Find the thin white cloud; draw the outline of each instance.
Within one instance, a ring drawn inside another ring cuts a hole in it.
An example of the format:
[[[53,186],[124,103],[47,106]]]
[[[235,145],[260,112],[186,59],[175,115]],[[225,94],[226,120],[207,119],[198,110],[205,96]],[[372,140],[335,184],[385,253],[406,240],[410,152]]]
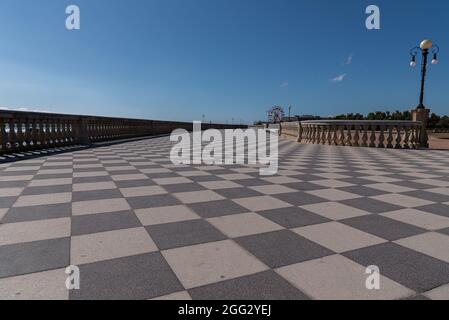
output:
[[[0,106],[0,110],[18,111],[27,112],[31,112],[48,113],[53,113],[50,111],[38,109],[33,109],[22,107],[11,108],[7,107]]]
[[[288,87],[289,86],[289,82],[287,81],[285,81],[281,83],[280,86],[282,88]]]
[[[339,75],[331,80],[331,81],[335,83],[339,83],[345,80],[345,79],[347,75],[348,74],[343,74]]]
[[[349,65],[352,64],[354,56],[352,53],[347,57],[345,64],[345,65]]]

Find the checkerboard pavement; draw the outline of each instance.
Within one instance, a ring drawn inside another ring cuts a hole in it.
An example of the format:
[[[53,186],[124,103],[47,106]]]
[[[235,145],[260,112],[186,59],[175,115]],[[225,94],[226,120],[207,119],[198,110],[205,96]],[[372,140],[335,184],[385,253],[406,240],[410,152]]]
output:
[[[290,141],[280,141],[279,173],[271,177],[260,177],[257,166],[240,165],[224,166],[174,166],[168,156],[172,145],[168,138],[157,138],[77,151],[0,165],[0,299],[416,299],[449,299],[449,158],[447,153],[439,151],[387,150],[298,144]],[[366,266],[377,265],[381,273],[381,290],[368,291],[365,286]],[[70,265],[80,266],[81,290],[67,291],[65,268]]]

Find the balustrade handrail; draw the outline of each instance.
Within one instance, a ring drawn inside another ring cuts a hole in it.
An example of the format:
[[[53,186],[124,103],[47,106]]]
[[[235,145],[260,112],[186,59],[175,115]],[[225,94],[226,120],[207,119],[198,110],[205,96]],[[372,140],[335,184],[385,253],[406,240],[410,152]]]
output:
[[[299,142],[305,143],[335,145],[360,147],[399,148],[407,149],[412,148],[424,148],[428,146],[428,138],[425,132],[423,123],[419,121],[397,120],[312,120],[308,121],[290,122],[281,123],[279,127],[280,130],[279,135],[289,138],[294,138]]]
[[[402,120],[311,120],[309,121],[300,121],[301,125],[313,124],[318,125],[339,125],[337,124],[344,125],[380,125],[393,126],[402,125],[421,126],[422,122],[418,121]]]
[[[185,122],[150,120],[82,115],[63,114],[9,110],[0,110],[0,154],[28,151],[72,145],[87,145],[97,142],[140,137],[163,134],[168,134],[177,129],[193,130],[193,122]],[[248,126],[204,123],[201,128],[205,130],[212,128],[219,129],[244,128]]]

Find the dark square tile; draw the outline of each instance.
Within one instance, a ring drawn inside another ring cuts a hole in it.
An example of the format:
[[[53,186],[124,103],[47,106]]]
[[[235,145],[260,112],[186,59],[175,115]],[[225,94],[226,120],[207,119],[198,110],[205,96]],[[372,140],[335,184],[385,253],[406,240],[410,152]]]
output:
[[[449,205],[443,204],[432,204],[430,205],[424,206],[415,208],[415,209],[431,213],[442,216],[449,217]]]
[[[38,174],[34,176],[33,180],[50,179],[57,179],[72,178],[72,173],[66,173],[62,174]]]
[[[22,207],[12,208],[8,211],[3,220],[3,223],[9,223],[29,221],[51,219],[67,217],[70,217],[72,212],[71,203],[63,203],[65,204],[43,205],[38,206]]]
[[[192,210],[200,216],[204,218],[210,218],[222,216],[238,214],[243,213],[247,213],[248,210],[232,201],[228,200],[220,200],[218,201],[212,201],[192,204],[188,205]]]
[[[83,168],[75,168],[73,169],[74,173],[83,173],[96,172],[104,170],[106,170],[104,166],[98,166],[100,167]]]
[[[364,266],[375,265],[379,267],[381,274],[399,283],[420,293],[424,292],[442,285],[449,283],[449,264],[431,257],[393,243],[387,243],[344,253],[343,255],[351,259]]]
[[[11,188],[15,187],[20,188],[26,187],[28,185],[29,181],[0,181],[0,188]]]
[[[294,228],[306,226],[323,223],[330,222],[330,220],[318,215],[297,207],[290,207],[286,208],[278,209],[263,211],[257,213],[268,219],[286,228]]]
[[[71,222],[71,235],[74,236],[95,233],[103,232],[121,229],[125,229],[139,227],[142,225],[134,213],[130,211],[125,211],[123,212],[107,213],[82,216],[73,216]]]
[[[263,196],[264,195],[254,190],[243,187],[241,188],[230,188],[226,189],[214,190],[215,192],[228,199],[248,198],[251,197]],[[241,183],[237,182],[235,182],[239,184]]]
[[[219,231],[205,220],[195,220],[191,221],[179,222],[159,225],[149,226],[146,229],[160,250],[164,250],[209,242],[213,242],[226,239],[226,237]]]
[[[315,190],[326,189],[326,187],[321,186],[308,182],[295,182],[297,183],[282,184],[285,186],[289,188],[294,189],[300,191],[311,191]],[[303,179],[302,175],[299,179]]]
[[[440,230],[437,232],[444,234],[449,235],[449,228],[444,229]]]
[[[107,182],[112,181],[111,177],[109,175],[107,176],[89,177],[74,177],[73,180],[73,184],[88,183]]]
[[[386,192],[367,187],[358,185],[355,186],[346,187],[342,188],[339,188],[339,190],[351,193],[362,196],[363,197],[369,197],[382,195],[388,193]]]
[[[14,204],[18,198],[19,197],[14,196],[12,197],[0,197],[0,208],[11,208]]]
[[[438,202],[440,203],[449,202],[449,196],[435,193],[426,191],[424,190],[421,190],[417,191],[413,191],[405,193],[401,193],[404,195],[416,198],[421,199],[427,200],[433,202]]]
[[[151,254],[140,255],[99,262],[80,266],[81,282],[81,286],[80,290],[72,290],[70,293],[70,300],[140,300],[153,298],[184,290],[179,281],[165,260],[160,253],[149,253]]]
[[[119,188],[128,188],[135,187],[152,186],[156,185],[156,183],[149,179],[146,179],[142,180],[131,180],[125,181],[127,180],[121,181],[115,181],[116,186]]]
[[[151,179],[155,179],[172,178],[177,178],[181,176],[179,175],[174,172],[167,172],[165,173],[158,173],[144,174],[147,176]]]
[[[363,197],[365,198],[359,198],[341,201],[340,202],[346,205],[365,211],[372,213],[376,213],[376,214],[399,210],[403,209],[403,207],[398,206],[381,201],[369,198]]]
[[[66,267],[70,264],[70,238],[63,238],[59,239],[55,239],[42,241],[0,246],[0,278],[15,276]]]
[[[258,178],[253,178],[255,179],[249,179],[239,180],[233,181],[245,187],[262,186],[266,185],[270,185],[273,184],[269,182]]]
[[[72,202],[87,201],[96,200],[109,199],[122,198],[122,195],[118,189],[110,189],[108,190],[101,190],[89,191],[73,192],[72,195]]]
[[[368,215],[342,220],[340,222],[350,226],[382,238],[388,240],[392,241],[412,236],[426,232],[426,230],[420,228],[415,226],[398,221],[379,215]]]
[[[198,183],[201,182],[218,181],[223,179],[221,179],[213,175],[206,175],[204,176],[196,176],[186,177],[189,179],[193,181]]]
[[[308,205],[320,203],[327,201],[322,198],[303,192],[297,192],[295,193],[290,193],[275,195],[273,195],[273,197],[293,205],[298,206]]]
[[[23,176],[27,175],[32,176],[36,174],[38,170],[34,170],[30,171],[26,170],[28,171],[2,171],[1,174],[2,177],[5,177],[20,176],[18,175]]]
[[[274,232],[239,238],[235,239],[235,241],[263,262],[272,268],[276,268],[322,257],[333,254],[333,252],[288,230],[283,230]]]
[[[419,183],[411,181],[397,181],[399,182],[394,182],[394,184],[399,186],[406,187],[414,189],[423,190],[434,188],[436,187],[426,184]],[[416,179],[415,177],[414,179]]]
[[[169,194],[162,195],[148,196],[138,197],[134,197],[126,199],[130,205],[134,209],[140,209],[157,207],[172,206],[181,204],[181,202],[173,196]]]
[[[164,185],[163,187],[167,192],[172,193],[180,193],[185,192],[200,191],[207,190],[207,189],[196,183],[182,183],[184,184],[180,184]]]
[[[110,171],[109,174],[112,175],[116,176],[117,175],[127,175],[142,174],[139,170],[135,169],[136,170],[118,170]]]
[[[68,185],[51,186],[33,187],[29,187],[24,189],[21,195],[47,195],[47,196],[53,193],[60,193],[71,192],[72,190],[72,185],[70,184],[66,184]]]
[[[225,281],[189,290],[189,293],[194,300],[308,300],[307,296],[299,290],[294,287],[284,279],[273,271],[264,272],[235,279]]]

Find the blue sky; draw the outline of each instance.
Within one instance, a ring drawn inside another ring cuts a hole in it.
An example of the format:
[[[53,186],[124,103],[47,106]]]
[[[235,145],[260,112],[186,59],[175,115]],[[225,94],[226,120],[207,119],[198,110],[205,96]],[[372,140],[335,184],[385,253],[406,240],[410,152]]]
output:
[[[207,120],[237,122],[264,119],[266,110],[273,105],[293,105],[293,113],[327,115],[350,112],[368,112],[378,110],[408,109],[418,104],[419,68],[409,68],[409,49],[425,38],[430,38],[440,46],[440,64],[429,69],[426,103],[434,112],[449,113],[449,2],[445,0],[426,1],[382,0],[141,0],[0,0],[0,107],[24,108],[66,113],[88,114],[158,119],[189,120],[200,119],[204,113]],[[81,31],[65,30],[65,7],[72,3],[81,8]],[[381,8],[381,31],[368,31],[365,27],[365,8],[371,3]],[[346,75],[340,83],[331,80],[342,75]]]

